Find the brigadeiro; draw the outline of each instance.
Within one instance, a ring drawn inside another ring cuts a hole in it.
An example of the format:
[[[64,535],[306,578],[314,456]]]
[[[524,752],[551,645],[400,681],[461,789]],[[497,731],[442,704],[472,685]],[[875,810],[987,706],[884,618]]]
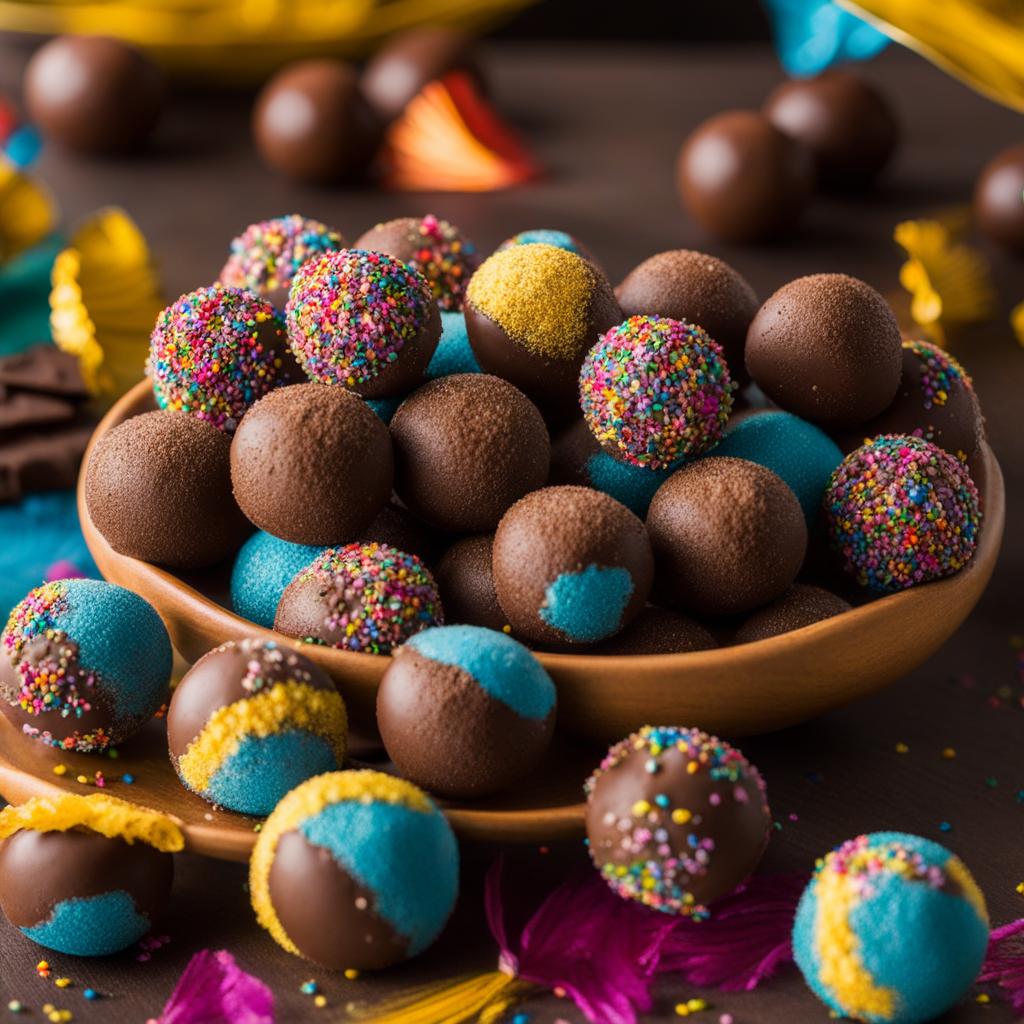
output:
[[[529,775],[541,761],[551,741],[555,719],[556,693],[554,683],[534,656],[523,645],[503,633],[471,625],[453,625],[421,631],[400,648],[381,679],[377,695],[377,722],[385,749],[403,777],[440,796],[473,799],[503,790]]]
[[[597,642],[619,631],[640,613],[649,594],[654,571],[651,547],[644,524],[627,508],[602,492],[579,486],[555,486],[535,491],[514,504],[500,521],[492,550],[493,575],[499,602],[515,633],[537,643],[564,646]]]
[[[312,383],[278,389],[257,403],[243,421],[231,444],[230,459],[233,491],[241,509],[256,526],[284,540],[306,545],[324,545],[354,539],[378,514],[390,498],[393,472],[391,443],[386,426],[359,397],[343,389]]]
[[[629,317],[644,314],[669,318],[699,325],[722,347],[733,380],[745,379],[744,349],[747,330],[758,309],[757,296],[743,276],[722,260],[704,253],[688,250],[672,250],[654,255],[635,267],[617,287],[616,295],[624,314]]]
[[[779,598],[771,604],[754,612],[737,630],[734,639],[737,644],[749,643],[783,634],[841,614],[851,608],[850,604],[842,598],[820,587],[807,584],[795,583]]]
[[[586,825],[590,857],[608,884],[617,894],[663,912],[700,919],[709,917],[708,905],[729,894],[755,871],[767,844],[771,823],[764,782],[757,770],[736,748],[697,729],[647,726],[612,747],[587,784]]]
[[[540,412],[516,387],[497,377],[483,374],[461,374],[429,382],[404,401],[390,423],[396,462],[395,489],[402,502],[417,516],[438,527],[457,533],[485,532],[495,528],[505,511],[522,496],[544,485],[549,471],[550,445],[547,430]]]
[[[295,276],[286,310],[289,342],[298,361],[310,377],[325,384],[340,385],[365,397],[379,398],[406,393],[420,382],[435,350],[441,330],[439,311],[428,282],[420,273],[392,255],[347,248],[307,262]]]
[[[900,126],[890,103],[878,89],[863,77],[848,70],[831,69],[816,78],[790,81],[779,86],[769,95],[763,106],[763,113],[773,125],[808,148],[814,155],[820,182],[830,187],[857,188],[871,184],[889,162],[899,142]]]
[[[23,91],[30,118],[44,133],[69,149],[96,154],[117,153],[137,148],[150,137],[163,105],[165,88],[162,74],[157,66],[139,51],[124,42],[109,37],[65,35],[52,39],[37,50],[26,67]]]
[[[862,586],[875,592],[893,592],[956,573],[969,562],[975,551],[981,519],[978,492],[966,466],[954,456],[923,438],[905,435],[886,435],[870,441],[846,457],[833,475],[823,503],[831,543],[846,572]]]
[[[548,244],[515,245],[488,258],[475,273],[468,288],[465,315],[470,344],[482,368],[515,384],[543,408],[570,409],[575,407],[580,366],[586,353],[602,333],[623,320],[610,285],[602,273],[581,256]]]
[[[344,248],[345,242],[341,233],[318,221],[295,214],[250,224],[241,235],[232,240],[228,259],[220,273],[220,282],[228,287],[244,288],[269,301],[278,309],[284,309],[292,281],[300,266],[323,253]]]
[[[283,949],[331,970],[379,969],[419,954],[438,937],[456,902],[459,878],[459,848],[446,818],[430,798],[409,782],[375,771],[347,771],[324,774],[306,782],[283,798],[259,834],[250,864],[249,890],[258,921]]]
[[[355,543],[325,551],[295,577],[282,596],[275,619],[275,629],[289,636],[345,650],[385,655],[421,630],[443,622],[442,606],[433,577],[418,557],[384,545]]]
[[[647,526],[657,562],[656,590],[660,602],[681,611],[716,615],[742,613],[764,605],[781,595],[793,581],[803,562],[808,536],[802,509],[792,490],[774,472],[744,459],[709,457],[683,467],[671,476],[654,497],[647,516]]]
[[[636,315],[603,334],[584,359],[579,382],[580,403],[584,418],[599,443],[616,459],[652,469],[666,469],[713,446],[719,440],[732,408],[733,385],[720,346],[699,326],[663,317]]]
[[[794,227],[815,185],[812,153],[780,131],[759,113],[750,111],[729,111],[704,122],[684,142],[676,166],[677,185],[684,205],[690,214],[708,233],[729,242],[753,242],[775,236]]]
[[[492,630],[504,630],[508,628],[507,617],[499,605],[493,579],[492,560],[493,534],[461,538],[443,555],[436,568],[435,576],[445,611],[446,622],[457,624],[468,624],[485,627]]]
[[[173,878],[173,853],[183,850],[185,840],[178,826],[163,815],[99,792],[87,795],[64,793],[56,796],[34,798],[19,806],[9,806],[0,811],[0,907],[10,923],[38,945],[73,956],[106,956],[120,951],[143,939],[166,908]]]
[[[834,427],[854,427],[882,412],[896,396],[902,367],[902,340],[895,316],[883,297],[865,282],[846,275],[829,273],[801,277],[780,288],[763,304],[748,331],[745,353],[747,370],[767,396],[783,409],[816,423]]]
[[[444,311],[461,311],[468,281],[481,261],[475,245],[452,224],[433,215],[421,217],[403,217],[378,224],[357,239],[354,248],[387,253],[409,264],[427,280],[439,308]]]
[[[98,580],[70,579],[51,582],[32,590],[11,612],[0,641],[0,692],[3,713],[22,733],[57,749],[87,753],[101,751],[130,737],[152,718],[169,697],[172,656],[170,640],[161,619],[146,601],[124,588]]]
[[[230,587],[232,607],[237,614],[250,621],[266,628],[272,628],[278,604],[285,589],[299,571],[311,563],[327,547],[298,544],[280,539],[264,531],[257,531],[243,544],[236,557],[232,571]]]
[[[113,428],[97,439],[90,454],[85,477],[85,499],[92,522],[114,550],[129,557],[183,569],[202,568],[219,562],[237,549],[252,529],[232,497],[230,469],[231,442],[224,432],[188,414],[155,411],[136,416]]]
[[[314,183],[330,183],[355,177],[371,157],[380,136],[379,124],[360,90],[357,73],[351,65],[332,59],[313,59],[292,64],[277,72],[264,86],[257,97],[252,115],[252,131],[256,148],[263,160],[273,169],[296,181]]]
[[[171,761],[184,786],[213,804],[248,815],[268,815],[288,791],[312,776],[342,768],[346,750],[347,722],[344,704],[331,679],[306,657],[286,645],[270,640],[245,639],[220,645],[197,661],[176,687],[167,715],[168,742]]]
[[[214,285],[185,294],[161,313],[152,332],[146,372],[151,379],[159,408],[186,412],[231,433],[250,406],[282,381],[282,354],[286,350],[283,320],[270,303],[245,290]]]
[[[1024,142],[1004,150],[988,163],[979,175],[974,194],[974,212],[978,223],[984,233],[992,240],[1019,254],[1024,254]]]
[[[602,642],[594,648],[594,652],[606,655],[641,655],[679,653],[713,649],[719,646],[712,634],[699,623],[689,617],[665,608],[648,605],[624,630]]]

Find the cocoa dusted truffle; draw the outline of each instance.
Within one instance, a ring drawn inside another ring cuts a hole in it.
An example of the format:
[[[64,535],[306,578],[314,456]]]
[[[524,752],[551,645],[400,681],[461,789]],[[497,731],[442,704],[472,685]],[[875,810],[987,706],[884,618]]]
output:
[[[550,446],[547,430],[539,411],[517,388],[497,377],[481,374],[459,374],[429,382],[405,400],[393,418],[390,427],[396,458],[395,488],[401,501],[416,515],[438,527],[459,533],[482,532],[494,529],[507,509],[518,499],[546,483],[549,468]]]
[[[983,232],[993,241],[1016,253],[1024,254],[1024,142],[1004,150],[988,163],[979,175],[974,194],[974,214]]]
[[[722,347],[733,380],[745,380],[744,349],[747,331],[758,309],[757,296],[745,278],[727,263],[711,255],[690,250],[671,250],[654,255],[635,267],[617,287],[616,295],[625,316],[644,314],[675,319],[699,325]]]
[[[841,597],[820,587],[798,583],[792,585],[783,595],[771,604],[753,613],[735,632],[735,643],[742,644],[765,639],[786,633],[838,615],[851,609],[851,605]]]
[[[767,396],[784,409],[814,422],[835,427],[855,426],[882,412],[893,401],[899,385],[902,359],[902,341],[895,316],[883,297],[865,282],[843,274],[817,274],[796,279],[775,292],[760,309],[748,332],[745,352],[747,370]]]
[[[386,751],[403,777],[440,796],[472,799],[505,789],[529,775],[541,761],[551,741],[555,719],[556,691],[551,678],[526,647],[503,633],[470,625],[456,625],[422,630],[400,648],[381,679],[377,695],[377,721]]]
[[[697,729],[647,726],[613,746],[586,785],[587,795],[586,823],[589,852],[595,866],[615,893],[665,913],[705,919],[713,902],[728,895],[754,872],[767,845],[771,821],[764,782],[756,768],[734,747]]]
[[[624,506],[602,492],[575,486],[556,486],[536,491],[517,502],[503,517],[495,536],[492,556],[494,580],[499,602],[515,632],[534,642],[562,646],[597,642],[616,633],[640,614],[649,593],[654,571],[650,542],[642,522]]]
[[[642,655],[680,653],[713,649],[719,646],[712,634],[696,621],[680,613],[656,606],[647,606],[632,623],[619,633],[596,646],[593,652],[605,655]]]
[[[465,315],[470,343],[483,371],[508,379],[543,408],[575,408],[579,368],[587,351],[603,333],[623,320],[611,287],[602,273],[580,256],[549,244],[515,245],[489,257],[475,273],[468,288]]]
[[[703,123],[687,138],[679,154],[676,171],[678,187],[682,201],[692,218],[711,234],[727,242],[745,242],[762,240],[792,228],[798,219],[812,191],[814,181],[813,158],[808,150],[782,133],[763,116],[753,111],[733,111],[720,114]]]
[[[647,516],[647,525],[657,561],[657,590],[659,602],[680,610],[714,615],[748,612],[777,598],[790,586],[801,566],[807,546],[807,531],[801,506],[792,490],[774,473],[760,465],[737,458],[708,457],[684,467],[671,476],[654,497]]]
[[[157,411],[130,418],[97,439],[89,457],[85,481],[86,504],[92,521],[111,547],[119,554],[184,570],[214,565],[238,548],[251,528],[232,496],[230,468],[231,441],[221,430],[188,414]]]
[[[343,389],[313,383],[280,388],[257,403],[246,416],[231,443],[231,478],[237,502],[254,525],[284,540],[307,545],[324,545],[353,539],[372,522],[390,498],[393,472],[391,444],[387,428],[362,399]]]
[[[508,626],[507,617],[499,605],[493,579],[492,560],[493,534],[461,538],[443,556],[437,566],[435,575],[448,622],[454,624],[468,624],[504,631]]]
[[[889,162],[899,142],[900,127],[891,105],[879,90],[862,76],[849,70],[831,69],[816,78],[785,82],[772,92],[763,105],[763,113],[776,128],[806,146],[815,156],[819,181],[828,186],[840,188],[859,188],[871,184]]]

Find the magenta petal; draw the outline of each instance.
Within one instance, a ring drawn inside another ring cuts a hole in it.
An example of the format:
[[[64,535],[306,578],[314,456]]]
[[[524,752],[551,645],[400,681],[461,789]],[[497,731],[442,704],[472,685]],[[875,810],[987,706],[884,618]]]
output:
[[[262,981],[239,968],[232,954],[226,951],[203,950],[193,956],[174,989],[159,1019],[159,1024],[274,1024],[274,998],[272,992]]]

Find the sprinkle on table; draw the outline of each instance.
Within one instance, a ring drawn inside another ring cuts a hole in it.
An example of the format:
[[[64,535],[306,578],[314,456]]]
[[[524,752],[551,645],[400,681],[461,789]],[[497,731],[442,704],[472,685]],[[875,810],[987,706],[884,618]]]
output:
[[[68,769],[66,765],[61,763],[54,766],[52,770],[55,775],[59,776],[63,776],[67,773]]]
[[[906,743],[902,742],[897,742],[895,746],[895,751],[899,754],[904,754],[908,753],[910,748]]]

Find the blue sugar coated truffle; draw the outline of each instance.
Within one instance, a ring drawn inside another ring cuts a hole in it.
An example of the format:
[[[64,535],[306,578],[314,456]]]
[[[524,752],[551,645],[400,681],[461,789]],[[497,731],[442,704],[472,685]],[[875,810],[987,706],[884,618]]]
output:
[[[232,607],[237,614],[250,621],[266,628],[273,628],[277,606],[284,591],[295,575],[327,548],[302,545],[282,540],[262,531],[250,537],[239,551],[233,568],[230,587]]]
[[[367,404],[380,419],[386,424],[390,424],[391,420],[404,399],[404,396],[392,397],[370,399],[366,399]]]
[[[619,461],[600,448],[584,463],[583,472],[590,485],[616,499],[640,517],[645,517],[655,493],[674,470],[656,470]]]
[[[469,342],[464,314],[460,311],[445,311],[440,312],[442,327],[442,333],[436,349],[426,371],[426,378],[429,380],[461,373],[481,373],[481,369]]]

